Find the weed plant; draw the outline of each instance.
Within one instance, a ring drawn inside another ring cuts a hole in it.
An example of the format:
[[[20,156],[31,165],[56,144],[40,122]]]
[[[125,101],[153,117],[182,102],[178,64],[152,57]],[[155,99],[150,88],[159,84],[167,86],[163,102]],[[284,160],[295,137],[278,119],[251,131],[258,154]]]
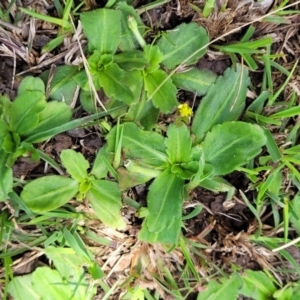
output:
[[[17,233],[6,209],[1,212],[1,258],[3,262],[5,287],[2,295],[4,299],[10,295],[15,299],[93,299],[97,292],[97,287],[101,287],[107,300],[122,284],[118,281],[110,287],[106,281],[106,274],[96,261],[95,255],[84,242],[81,223],[88,219],[98,219],[110,229],[126,230],[127,224],[121,213],[123,197],[127,191],[142,184],[147,184],[146,207],[142,207],[132,199],[126,197],[126,203],[133,206],[142,223],[138,236],[139,245],[145,245],[141,253],[153,243],[168,253],[179,248],[187,264],[180,277],[185,287],[180,288],[169,268],[158,258],[155,272],[150,272],[157,289],[153,294],[136,283],[150,263],[144,255],[121,286],[125,291],[122,299],[159,299],[164,292],[176,299],[182,299],[193,291],[199,291],[197,299],[237,299],[239,295],[260,299],[299,299],[300,287],[297,281],[286,283],[281,281],[274,270],[238,272],[238,268],[227,276],[221,269],[214,278],[200,277],[193,260],[201,256],[199,248],[210,248],[185,238],[182,232],[185,220],[198,214],[203,208],[200,203],[188,216],[184,214],[183,205],[189,201],[192,191],[199,187],[217,193],[226,192],[226,203],[230,203],[234,197],[240,197],[252,212],[257,222],[257,227],[248,238],[251,242],[277,252],[291,264],[299,276],[300,270],[296,260],[285,248],[299,243],[299,239],[291,240],[291,228],[299,234],[300,203],[299,191],[300,181],[299,166],[298,121],[291,128],[287,120],[300,114],[296,92],[285,102],[279,102],[279,96],[293,77],[298,60],[290,71],[279,65],[270,51],[271,37],[250,41],[255,28],[250,26],[238,44],[212,46],[229,55],[234,64],[219,76],[210,71],[196,68],[195,63],[206,53],[209,39],[205,29],[194,22],[183,23],[171,30],[165,32],[148,44],[144,38],[147,29],[136,10],[125,1],[109,1],[105,8],[80,13],[79,20],[88,43],[82,51],[84,64],[77,66],[59,66],[53,75],[48,70],[39,77],[25,76],[19,87],[16,99],[0,96],[0,200],[13,208],[18,224],[38,226],[39,237]],[[106,127],[105,142],[91,164],[82,154],[72,149],[62,150],[58,162],[39,149],[39,145],[60,133],[77,128],[85,128],[101,124]],[[72,1],[67,1],[63,9],[56,0],[55,5],[62,18],[51,18],[22,8],[23,13],[61,26],[58,36],[44,48],[44,53],[58,47],[65,37],[73,34],[74,30],[70,12],[76,14],[79,7],[75,9]],[[44,265],[25,276],[13,276],[12,258],[33,247],[53,262],[54,269]],[[58,174],[42,176],[36,179],[13,178],[13,167],[20,157],[28,157],[36,161],[40,159],[51,165]],[[223,177],[234,171],[244,172],[256,194],[255,199],[250,201],[242,191],[238,191]],[[249,72],[258,68],[258,62],[265,65],[261,92],[249,106],[246,102],[247,92],[251,87]],[[283,232],[282,237],[268,237],[264,235],[262,215],[268,205],[271,209],[275,228]],[[203,98],[195,111],[188,103],[180,103],[177,96],[178,90],[185,90]],[[73,112],[70,107],[79,86],[80,92],[80,106],[89,114],[85,118],[72,119]],[[279,69],[288,78],[278,90],[274,91],[271,68]],[[280,144],[273,135],[270,125],[276,126],[286,133],[284,142]],[[106,105],[95,105],[95,92],[102,93],[107,99]],[[215,6],[215,1],[206,1],[203,16],[208,17]],[[92,217],[85,211],[74,208],[90,205],[93,211]],[[16,249],[10,247],[11,241],[25,245]],[[287,179],[297,192],[284,188]],[[170,118],[162,124],[157,121],[164,115]],[[85,235],[99,241],[89,230]],[[106,245],[111,242],[105,239],[99,242]],[[287,1],[277,9],[283,10]],[[46,98],[45,83],[49,89]],[[282,218],[278,212],[278,208],[282,209]]]

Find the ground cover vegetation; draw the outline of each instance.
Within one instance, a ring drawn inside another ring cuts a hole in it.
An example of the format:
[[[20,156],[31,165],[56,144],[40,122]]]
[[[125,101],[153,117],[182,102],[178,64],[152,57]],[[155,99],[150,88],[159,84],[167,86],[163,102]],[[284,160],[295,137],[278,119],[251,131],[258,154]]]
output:
[[[299,299],[300,224],[299,121],[299,1],[152,1],[55,1],[44,2],[6,1],[0,5],[0,87],[1,91],[0,102],[0,299]]]

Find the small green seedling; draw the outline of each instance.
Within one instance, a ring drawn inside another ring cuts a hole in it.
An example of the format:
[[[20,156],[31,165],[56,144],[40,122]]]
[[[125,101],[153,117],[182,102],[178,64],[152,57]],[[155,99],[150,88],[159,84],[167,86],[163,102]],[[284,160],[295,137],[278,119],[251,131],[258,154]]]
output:
[[[73,150],[63,150],[60,155],[62,164],[66,169],[71,178],[58,175],[45,176],[32,181],[25,185],[21,193],[21,197],[27,206],[35,213],[43,213],[60,207],[75,197],[80,201],[84,199],[88,200],[98,218],[108,226],[121,229],[125,228],[125,223],[120,215],[121,203],[121,193],[117,183],[103,179],[106,175],[106,165],[103,159],[103,150],[99,152],[91,172],[87,171],[90,167],[88,162],[81,153],[78,153]]]
[[[202,13],[203,17],[207,18],[211,13],[215,7],[216,5],[216,0],[206,0],[205,3],[205,7],[204,5],[203,11]]]

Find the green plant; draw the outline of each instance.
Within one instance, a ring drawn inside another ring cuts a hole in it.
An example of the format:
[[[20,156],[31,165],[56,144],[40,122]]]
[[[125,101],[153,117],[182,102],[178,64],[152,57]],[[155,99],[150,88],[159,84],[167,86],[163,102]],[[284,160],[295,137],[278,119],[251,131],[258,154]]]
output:
[[[69,299],[79,300],[92,299],[96,292],[96,288],[88,282],[88,278],[83,266],[84,265],[90,266],[92,264],[91,259],[78,254],[71,248],[60,249],[52,247],[48,247],[46,251],[46,256],[53,262],[55,269],[46,266],[40,267],[30,274],[23,276],[14,277],[8,284],[8,291],[15,300],[32,299]],[[71,235],[69,231],[69,239]]]
[[[65,103],[55,101],[47,102],[45,98],[45,89],[44,84],[41,79],[28,76],[21,83],[18,90],[18,95],[15,100],[11,103],[10,99],[6,96],[0,96],[0,168],[1,172],[0,187],[0,201],[5,201],[12,190],[13,178],[11,166],[13,166],[17,158],[21,156],[30,156],[34,160],[38,160],[40,156],[38,150],[33,147],[31,139],[38,134],[42,134],[48,130],[62,125],[70,120],[71,116],[71,110]],[[34,142],[39,142],[45,140],[50,137],[41,135],[40,139],[34,140]]]
[[[206,1],[205,2],[205,6],[204,6],[202,14],[203,14],[203,17],[207,18],[215,7],[216,6],[215,2],[217,1],[213,0],[208,0]]]
[[[251,70],[256,70],[258,67],[255,61],[251,55],[258,54],[264,54],[263,50],[258,49],[264,47],[269,47],[272,43],[272,38],[268,37],[260,39],[253,41],[249,41],[255,30],[254,26],[250,26],[245,34],[238,43],[229,45],[217,46],[219,45],[213,45],[213,47],[229,55],[232,60],[234,67],[237,61],[236,54],[239,54],[244,60],[247,64]]]
[[[83,126],[87,126],[97,119],[110,113],[119,108],[115,108],[106,112],[93,114],[85,117],[70,121],[72,114],[70,107],[64,102],[54,100],[46,102],[44,82],[41,79],[28,76],[21,83],[18,90],[18,95],[12,103],[7,96],[0,96],[0,169],[1,173],[0,184],[0,201],[4,201],[10,197],[10,194],[13,190],[13,176],[12,167],[18,158],[22,156],[29,157],[35,161],[42,159],[46,161],[59,173],[63,173],[59,166],[55,161],[40,150],[35,148],[33,144],[42,142],[62,132]]]
[[[256,300],[272,299],[293,300],[299,299],[299,282],[289,283],[278,289],[278,285],[273,277],[261,271],[246,270],[243,274],[233,273],[229,278],[223,277],[209,281],[207,285],[202,285],[198,294],[197,300],[208,299],[219,299],[221,298],[227,300],[238,299],[239,294],[250,298]]]
[[[75,90],[77,83],[81,88],[80,98],[83,106],[88,112],[95,112],[95,105],[90,88],[91,80],[96,90],[103,90],[109,100],[106,107],[114,107],[121,102],[129,106],[128,110],[123,111],[126,120],[140,123],[146,128],[151,128],[156,122],[159,112],[169,113],[179,104],[176,95],[178,88],[193,92],[199,96],[204,95],[216,78],[215,74],[207,70],[200,70],[189,66],[195,63],[205,52],[204,46],[208,41],[208,37],[204,29],[195,23],[183,24],[159,38],[156,44],[147,45],[143,39],[144,27],[139,17],[132,7],[123,2],[115,4],[120,9],[100,9],[80,14],[84,32],[88,40],[88,51],[90,55],[87,59],[88,68],[76,74],[76,68],[69,68],[69,74],[66,67],[57,70],[53,79],[55,83],[50,87],[55,91],[63,89],[63,84],[55,78],[74,77],[68,83],[73,82],[71,89]],[[185,63],[185,68],[171,76],[167,74],[180,65],[184,57],[191,55],[203,46],[203,51],[199,51]],[[138,50],[138,39],[142,50]],[[117,52],[118,48],[122,52]]]
[[[119,154],[114,156],[118,163],[111,162],[118,170],[120,189],[124,189],[155,179],[150,185],[147,200],[148,204],[147,211],[141,210],[140,215],[146,217],[139,238],[148,242],[177,243],[180,231],[182,214],[182,201],[188,197],[188,192],[197,186],[201,186],[216,191],[232,191],[232,187],[220,176],[230,173],[256,156],[260,151],[266,140],[263,130],[258,126],[235,121],[240,115],[244,106],[248,81],[247,71],[239,65],[237,71],[229,69],[212,85],[200,104],[195,115],[191,128],[191,133],[184,123],[180,122],[169,125],[166,131],[166,138],[160,133],[141,130],[135,123],[125,123],[114,128],[107,136],[107,153],[116,153],[117,144],[121,144],[123,155],[123,166],[119,166],[120,162]],[[222,97],[218,94],[221,87],[223,90]]]
[[[33,212],[42,213],[55,209],[67,203],[71,199],[76,196],[77,200],[87,199],[92,207],[97,217],[108,226],[121,229],[126,225],[120,215],[121,203],[121,193],[117,183],[101,179],[106,176],[106,172],[105,156],[103,156],[103,151],[99,151],[91,172],[86,172],[89,168],[89,164],[82,154],[78,153],[73,150],[63,150],[60,155],[62,164],[66,169],[71,178],[69,178],[58,175],[45,176],[32,181],[25,185],[21,193],[21,197],[25,203]]]

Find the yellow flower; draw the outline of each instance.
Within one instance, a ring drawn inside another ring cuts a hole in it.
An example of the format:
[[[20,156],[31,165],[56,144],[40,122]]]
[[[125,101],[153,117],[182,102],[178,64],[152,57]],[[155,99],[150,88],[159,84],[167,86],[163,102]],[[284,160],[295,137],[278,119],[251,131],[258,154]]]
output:
[[[181,117],[191,117],[193,114],[192,108],[189,107],[187,103],[183,103],[185,104],[180,104],[178,107],[178,111]]]

